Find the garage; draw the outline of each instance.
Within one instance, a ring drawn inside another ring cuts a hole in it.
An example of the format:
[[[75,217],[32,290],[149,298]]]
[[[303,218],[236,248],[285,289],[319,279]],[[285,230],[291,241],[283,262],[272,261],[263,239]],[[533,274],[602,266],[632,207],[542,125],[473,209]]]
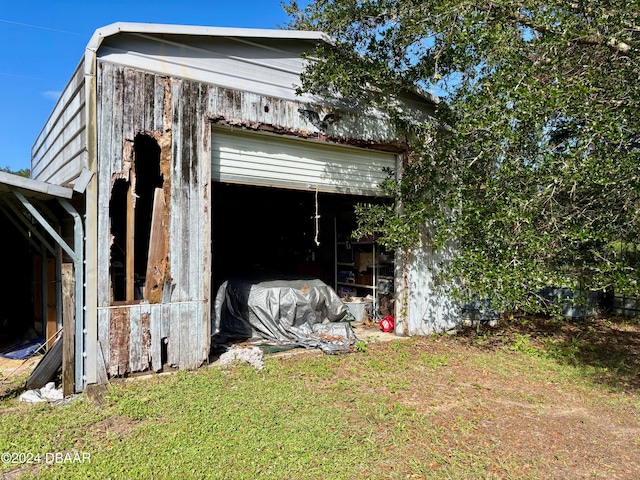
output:
[[[355,205],[390,201],[379,195],[378,184],[386,178],[387,173],[395,170],[396,154],[247,131],[214,128],[212,135],[212,279],[213,295],[229,277],[248,276],[260,273],[270,276],[305,276],[321,280],[343,297],[368,297],[378,303],[378,258],[385,253],[373,242],[359,242],[350,237],[356,226]],[[358,269],[354,260],[354,255],[360,253],[372,259]],[[393,266],[390,261],[387,269],[392,277]]]

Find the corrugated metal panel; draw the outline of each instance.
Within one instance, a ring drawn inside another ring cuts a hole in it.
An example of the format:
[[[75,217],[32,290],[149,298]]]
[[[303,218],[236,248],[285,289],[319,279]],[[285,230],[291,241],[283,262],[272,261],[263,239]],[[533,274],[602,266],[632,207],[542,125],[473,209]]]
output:
[[[378,186],[387,176],[383,168],[394,170],[397,155],[376,151],[303,140],[285,138],[277,136],[219,129],[214,129],[212,133],[212,176],[213,180],[314,190],[316,187],[322,191],[369,195],[381,195]]]
[[[83,62],[81,62],[70,81],[65,88],[54,109],[38,137],[32,149],[32,162],[31,166],[33,178],[58,184],[69,183],[78,176],[86,164],[86,132],[85,88],[83,70]]]
[[[461,321],[459,305],[450,298],[442,288],[443,284],[439,276],[441,270],[453,253],[453,248],[439,252],[429,247],[426,238],[423,236],[423,247],[413,249],[406,254],[403,264],[404,272],[403,298],[399,299],[404,304],[400,308],[406,312],[406,332],[402,333],[409,335],[426,335],[448,331],[456,327]]]
[[[101,60],[134,68],[236,89],[286,99],[296,99],[295,86],[300,83],[299,75],[303,68],[302,53],[314,46],[312,41],[292,39],[255,39],[249,43],[242,39],[223,37],[199,37],[130,34],[117,35],[106,39],[100,48],[98,55]]]

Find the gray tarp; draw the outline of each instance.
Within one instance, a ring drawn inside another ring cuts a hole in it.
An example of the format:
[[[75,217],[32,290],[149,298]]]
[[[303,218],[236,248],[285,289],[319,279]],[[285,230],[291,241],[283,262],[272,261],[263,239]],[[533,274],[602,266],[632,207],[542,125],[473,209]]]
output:
[[[327,352],[345,351],[357,340],[349,322],[339,322],[347,315],[348,310],[336,293],[326,283],[314,278],[289,277],[283,278],[255,277],[232,279],[224,282],[218,290],[215,301],[212,334],[222,340],[230,338],[259,338],[285,345],[295,345],[321,349]]]

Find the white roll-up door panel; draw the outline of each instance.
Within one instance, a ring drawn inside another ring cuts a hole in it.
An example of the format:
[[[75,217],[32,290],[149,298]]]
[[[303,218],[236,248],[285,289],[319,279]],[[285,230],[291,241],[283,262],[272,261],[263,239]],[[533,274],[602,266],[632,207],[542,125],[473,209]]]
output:
[[[306,189],[364,195],[382,195],[377,186],[387,177],[386,168],[395,171],[396,154],[301,139],[294,139],[273,135],[214,128],[212,134],[212,179],[218,181],[289,188]]]

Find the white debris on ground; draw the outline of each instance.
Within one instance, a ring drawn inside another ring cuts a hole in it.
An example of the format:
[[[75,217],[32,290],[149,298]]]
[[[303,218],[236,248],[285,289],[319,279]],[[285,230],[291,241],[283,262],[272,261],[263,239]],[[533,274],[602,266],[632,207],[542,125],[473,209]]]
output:
[[[46,402],[53,402],[63,400],[64,396],[61,388],[56,390],[54,382],[50,382],[40,389],[28,390],[23,393],[19,396],[19,401],[31,403]]]
[[[259,371],[264,367],[263,358],[263,353],[261,349],[257,347],[252,347],[250,348],[233,348],[222,354],[219,359],[220,365],[227,365],[232,363],[237,360],[246,362],[250,364]]]

